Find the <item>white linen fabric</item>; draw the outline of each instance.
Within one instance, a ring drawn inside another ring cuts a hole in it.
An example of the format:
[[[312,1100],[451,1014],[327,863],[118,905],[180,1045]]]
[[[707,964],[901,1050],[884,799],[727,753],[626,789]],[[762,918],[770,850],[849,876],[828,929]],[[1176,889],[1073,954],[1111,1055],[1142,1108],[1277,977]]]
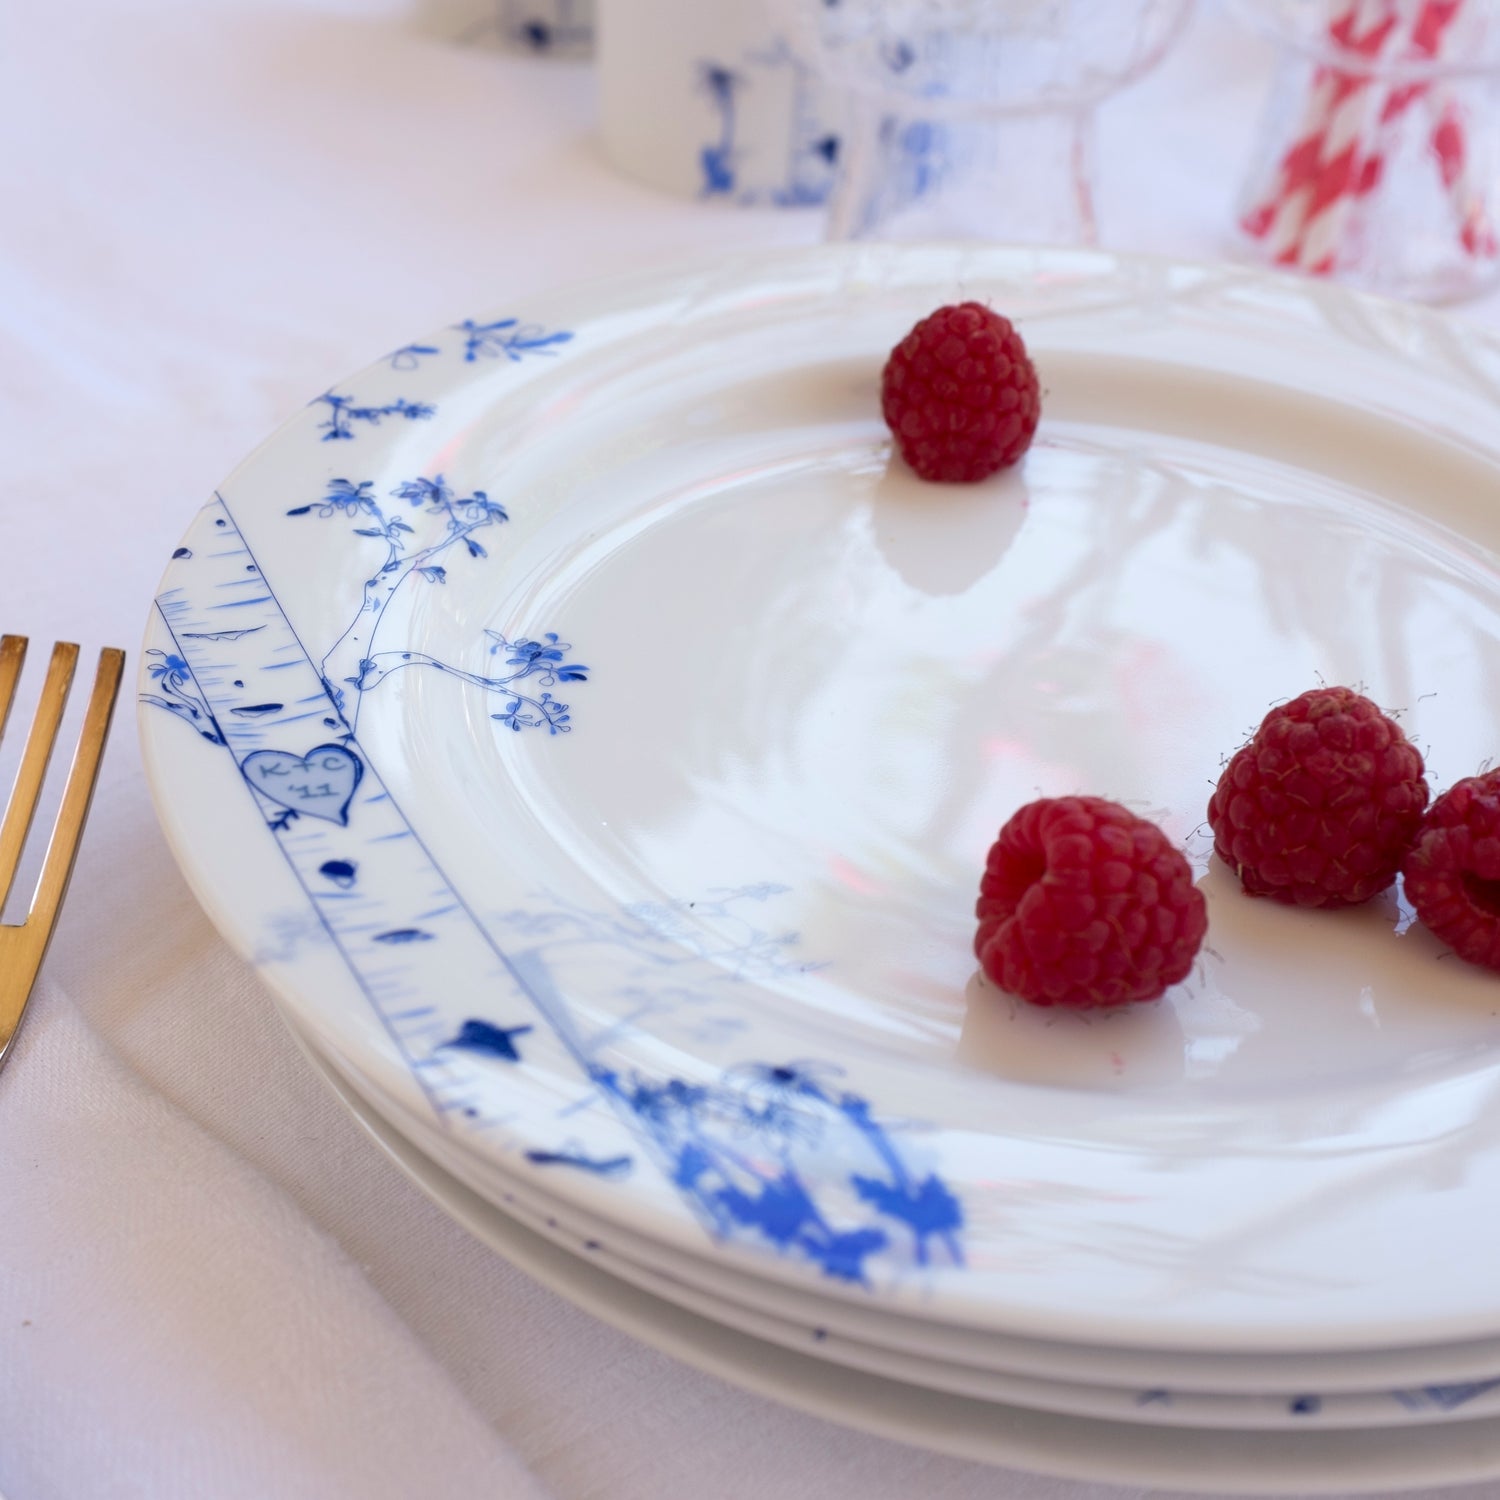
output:
[[[26,1027],[0,1082],[0,1490],[11,1500],[476,1497],[636,1500],[1086,1500],[1137,1493],[987,1469],[843,1430],[701,1376],[573,1309],[467,1237],[399,1176],[316,1080],[275,1017],[260,984],[215,935],[174,868],[147,799],[127,690],[68,906]],[[329,383],[425,331],[574,278],[819,235],[817,215],[713,207],[661,197],[610,172],[593,139],[590,71],[433,42],[399,0],[40,0],[0,7],[0,629],[135,649],[161,566],[194,510],[246,450]],[[1211,12],[1158,74],[1105,108],[1102,213],[1109,245],[1207,258],[1227,251],[1231,196],[1267,77],[1264,51]],[[1493,300],[1466,315],[1497,319]]]

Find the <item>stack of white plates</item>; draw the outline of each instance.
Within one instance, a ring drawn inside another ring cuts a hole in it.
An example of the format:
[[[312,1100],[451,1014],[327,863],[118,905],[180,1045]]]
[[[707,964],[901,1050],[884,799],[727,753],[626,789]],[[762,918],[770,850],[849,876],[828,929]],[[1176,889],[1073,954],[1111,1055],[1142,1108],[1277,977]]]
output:
[[[247,461],[195,519],[168,568],[146,638],[140,721],[158,811],[189,879],[224,934],[260,966],[315,1063],[396,1159],[459,1220],[580,1303],[687,1359],[812,1410],[947,1451],[1080,1476],[1238,1490],[1387,1488],[1500,1474],[1500,1278],[1493,1273],[1500,1166],[1500,980],[1447,956],[1393,894],[1356,911],[1311,914],[1249,900],[1209,856],[1201,819],[1220,764],[1271,704],[1320,681],[1356,683],[1404,717],[1441,787],[1500,750],[1500,345],[1433,314],[1248,272],[1066,251],[825,248],[562,294],[444,328],[330,390]],[[1210,941],[1194,974],[1160,1003],[1097,1016],[1031,1010],[972,977],[972,904],[987,844],[1023,801],[1079,790],[1117,798],[1155,817],[1195,858],[1210,907]],[[925,486],[890,458],[877,404],[882,358],[918,317],[967,296],[1016,318],[1043,375],[1043,426],[1022,466],[975,488]]]

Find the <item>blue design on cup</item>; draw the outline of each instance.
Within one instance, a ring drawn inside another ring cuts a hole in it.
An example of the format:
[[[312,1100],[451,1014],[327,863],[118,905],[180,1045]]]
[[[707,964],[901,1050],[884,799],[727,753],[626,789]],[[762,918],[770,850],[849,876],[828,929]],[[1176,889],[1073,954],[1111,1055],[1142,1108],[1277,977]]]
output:
[[[708,97],[718,121],[718,135],[714,141],[700,150],[700,164],[703,177],[702,196],[708,197],[733,194],[736,181],[734,162],[735,154],[736,116],[735,95],[742,82],[742,77],[731,69],[715,63],[705,62],[699,65],[699,86]]]
[[[832,187],[840,150],[840,136],[829,131],[813,107],[814,79],[781,40],[768,48],[750,51],[733,66],[718,60],[700,60],[696,65],[697,89],[707,97],[717,126],[715,137],[699,148],[700,196],[706,198],[731,198],[744,205],[764,203],[785,207],[817,206],[826,202]],[[780,70],[792,71],[788,158],[783,179],[770,187],[745,187],[739,165],[745,153],[739,138],[743,120],[738,101],[746,88],[753,88],[755,74],[770,74]]]

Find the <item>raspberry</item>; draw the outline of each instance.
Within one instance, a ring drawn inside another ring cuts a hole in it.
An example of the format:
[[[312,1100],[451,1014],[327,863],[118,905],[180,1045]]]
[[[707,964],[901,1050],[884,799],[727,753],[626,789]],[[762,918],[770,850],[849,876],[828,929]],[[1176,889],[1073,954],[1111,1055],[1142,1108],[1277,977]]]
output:
[[[1018,810],[1005,824],[990,851],[976,909],[979,922],[975,948],[985,975],[998,986],[1039,1006],[1106,1007],[1154,999],[1187,976],[1207,930],[1206,903],[1193,883],[1189,862],[1159,828],[1116,803],[1096,797],[1076,796],[1034,801]]]
[[[1207,806],[1217,854],[1238,873],[1247,894],[1308,907],[1337,907],[1362,902],[1390,886],[1415,836],[1429,797],[1421,756],[1398,725],[1369,700],[1346,686],[1314,689],[1269,712],[1250,742],[1232,756]]]
[[[1017,461],[1029,447],[1038,422],[1040,405],[1038,380],[1023,341],[1010,322],[977,302],[944,306],[916,324],[890,354],[882,374],[882,413],[906,462],[925,480],[975,482]]]
[[[1405,892],[1423,923],[1465,960],[1500,970],[1500,770],[1460,781],[1434,801],[1402,866]]]

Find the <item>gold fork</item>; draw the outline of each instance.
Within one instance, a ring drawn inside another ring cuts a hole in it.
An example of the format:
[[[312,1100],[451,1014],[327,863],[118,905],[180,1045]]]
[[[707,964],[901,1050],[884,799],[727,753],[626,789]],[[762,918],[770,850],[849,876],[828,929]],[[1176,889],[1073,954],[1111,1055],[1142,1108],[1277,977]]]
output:
[[[26,920],[19,924],[0,923],[0,1068],[5,1063],[51,937],[80,843],[123,671],[125,654],[114,647],[102,650],[84,722]],[[80,650],[74,643],[56,643],[0,831],[0,911],[6,902],[18,870],[77,665]],[[4,731],[29,642],[25,636],[0,636],[0,736]]]

